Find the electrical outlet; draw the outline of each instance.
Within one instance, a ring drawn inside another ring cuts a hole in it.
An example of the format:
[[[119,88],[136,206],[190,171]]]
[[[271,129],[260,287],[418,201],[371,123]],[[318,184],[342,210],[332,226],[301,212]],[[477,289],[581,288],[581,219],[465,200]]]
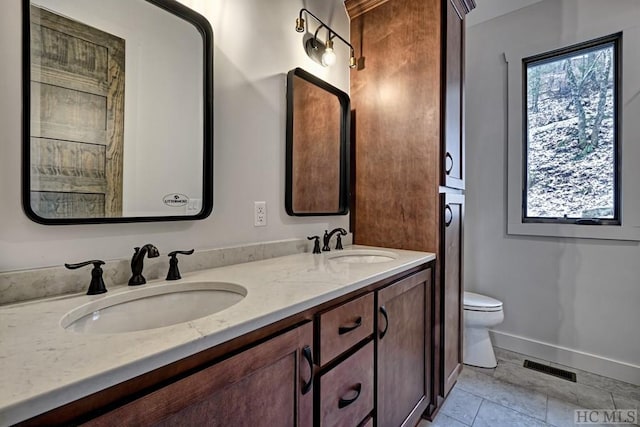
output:
[[[266,201],[254,201],[254,226],[258,227],[267,225],[267,216]]]

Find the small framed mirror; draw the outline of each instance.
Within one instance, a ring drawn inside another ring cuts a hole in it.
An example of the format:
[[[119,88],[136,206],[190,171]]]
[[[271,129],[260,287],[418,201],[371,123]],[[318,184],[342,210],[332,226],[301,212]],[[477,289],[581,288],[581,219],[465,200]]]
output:
[[[206,218],[213,210],[213,33],[207,19],[175,0],[94,0],[23,0],[23,206],[28,217],[37,222],[50,225],[94,223],[189,220]]]
[[[344,215],[348,213],[349,187],[349,160],[350,108],[349,96],[344,92],[300,68],[296,68],[288,73],[287,80],[286,170],[285,208],[288,214],[294,216]]]

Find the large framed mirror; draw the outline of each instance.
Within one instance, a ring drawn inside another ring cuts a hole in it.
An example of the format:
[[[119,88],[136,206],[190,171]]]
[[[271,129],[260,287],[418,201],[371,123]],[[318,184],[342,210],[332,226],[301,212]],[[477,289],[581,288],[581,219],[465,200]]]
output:
[[[288,73],[287,80],[286,168],[285,208],[289,215],[298,216],[343,215],[348,213],[349,185],[349,161],[350,107],[349,96],[344,92],[300,68],[296,68]]]
[[[30,219],[43,224],[65,224],[187,220],[206,218],[213,210],[213,32],[207,20],[196,12],[173,0],[23,0],[23,207]]]

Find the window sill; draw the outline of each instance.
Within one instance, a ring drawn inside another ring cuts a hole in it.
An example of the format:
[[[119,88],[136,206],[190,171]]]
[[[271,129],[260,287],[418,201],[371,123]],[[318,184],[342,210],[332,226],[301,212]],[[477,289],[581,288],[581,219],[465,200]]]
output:
[[[634,241],[640,241],[640,227],[628,226],[600,225],[553,224],[547,223],[523,223],[519,222],[513,223],[509,222],[507,226],[507,234],[513,235],[545,236],[550,237],[600,239],[609,240]]]

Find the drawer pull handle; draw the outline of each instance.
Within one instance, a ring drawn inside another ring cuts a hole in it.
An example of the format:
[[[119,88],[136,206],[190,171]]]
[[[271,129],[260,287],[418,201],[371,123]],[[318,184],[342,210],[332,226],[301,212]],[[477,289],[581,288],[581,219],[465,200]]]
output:
[[[449,176],[453,168],[454,164],[452,155],[448,152],[447,152],[445,156],[445,174]]]
[[[356,329],[362,325],[362,317],[358,317],[354,323],[353,325],[347,326],[340,326],[338,330],[339,335],[342,335],[347,333]]]
[[[303,395],[308,393],[312,387],[314,378],[313,359],[311,348],[307,344],[302,350],[302,354],[308,363],[310,371],[310,377],[308,382],[304,383],[301,390]]]
[[[361,393],[362,388],[362,384],[358,383],[353,387],[352,391],[355,392],[355,396],[350,398],[340,398],[338,404],[338,408],[341,409],[355,402],[359,397]]]
[[[384,338],[388,330],[389,324],[389,320],[387,311],[384,305],[383,304],[380,308],[380,312],[381,312],[385,320],[385,325],[384,329],[380,333],[380,339]]]
[[[453,218],[453,213],[450,206],[446,204],[445,209],[445,227],[447,227],[452,224]]]

